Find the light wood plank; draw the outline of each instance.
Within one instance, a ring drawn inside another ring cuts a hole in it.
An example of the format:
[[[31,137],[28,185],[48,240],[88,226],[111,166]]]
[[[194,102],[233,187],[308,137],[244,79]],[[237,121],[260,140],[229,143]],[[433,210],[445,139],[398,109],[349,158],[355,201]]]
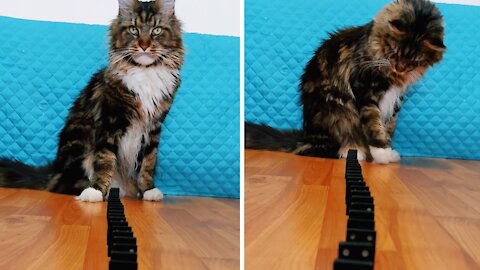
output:
[[[400,164],[380,165],[362,162],[364,175],[374,197],[376,210],[375,216],[377,235],[376,269],[457,269],[480,269],[480,161],[404,158]],[[297,156],[283,153],[247,150],[245,156],[245,253],[247,270],[266,269],[333,269],[333,260],[338,256],[338,243],[345,240],[346,226],[345,199],[345,161]]]
[[[106,203],[84,203],[75,201],[74,197],[39,191],[0,188],[0,259],[0,269],[108,269],[108,262],[106,238]],[[145,202],[133,199],[122,199],[127,219],[137,238],[139,253],[138,257],[139,269],[239,269],[239,200],[167,196],[164,202]]]

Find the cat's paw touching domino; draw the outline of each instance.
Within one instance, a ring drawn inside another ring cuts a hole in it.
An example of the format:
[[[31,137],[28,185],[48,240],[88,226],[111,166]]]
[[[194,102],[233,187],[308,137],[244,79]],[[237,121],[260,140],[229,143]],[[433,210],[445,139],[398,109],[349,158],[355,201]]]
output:
[[[341,151],[339,154],[339,158],[342,159],[346,159],[348,155],[348,151],[352,149],[353,149],[357,150],[357,160],[360,161],[366,160],[366,156],[364,152],[360,150],[353,148],[346,148],[346,150]]]
[[[399,153],[391,148],[379,148],[371,146],[370,147],[370,151],[373,158],[373,162],[379,164],[388,164],[393,162],[397,162],[401,159]]]
[[[102,192],[98,190],[91,187],[89,187],[82,191],[82,192],[78,197],[77,195],[76,200],[86,202],[101,202],[104,200]]]
[[[366,160],[366,156],[364,152],[359,150],[357,150],[357,159],[358,161],[362,161]]]
[[[143,200],[148,201],[161,201],[163,198],[163,194],[158,188],[155,188],[148,190],[144,192],[143,196]]]

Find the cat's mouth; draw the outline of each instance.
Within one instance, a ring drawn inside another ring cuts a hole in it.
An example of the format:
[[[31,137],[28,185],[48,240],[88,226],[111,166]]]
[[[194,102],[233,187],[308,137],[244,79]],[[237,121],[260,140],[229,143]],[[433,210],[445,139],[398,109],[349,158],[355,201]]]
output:
[[[157,57],[156,57],[150,53],[144,52],[140,52],[142,53],[137,53],[132,56],[133,60],[137,63],[141,65],[147,66],[152,64],[156,61]]]

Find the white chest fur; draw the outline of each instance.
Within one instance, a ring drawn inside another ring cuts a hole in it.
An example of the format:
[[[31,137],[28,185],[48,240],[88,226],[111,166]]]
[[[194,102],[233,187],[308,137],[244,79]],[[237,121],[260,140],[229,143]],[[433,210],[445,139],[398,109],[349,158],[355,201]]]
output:
[[[392,86],[384,95],[380,101],[379,106],[381,117],[383,123],[387,123],[390,119],[394,113],[395,111],[396,106],[401,102],[400,100],[403,95],[405,91],[405,89],[397,86]]]
[[[157,67],[135,67],[120,75],[124,84],[126,85],[128,89],[135,93],[147,117],[142,121],[133,122],[131,126],[127,128],[126,132],[121,139],[119,147],[119,153],[118,160],[122,174],[132,174],[135,170],[138,154],[142,146],[142,139],[147,143],[149,139],[148,135],[153,123],[155,114],[158,110],[158,104],[165,98],[171,95],[175,90],[179,71],[166,68],[162,66]]]
[[[161,66],[156,67],[134,67],[128,70],[126,73],[122,74],[122,80],[129,90],[133,91],[141,102],[143,108],[147,115],[152,116],[155,114],[158,102],[174,93],[179,74],[179,70],[174,70]]]
[[[121,174],[126,175],[132,175],[135,171],[137,163],[138,154],[141,149],[142,145],[142,139],[146,143],[149,139],[148,135],[149,133],[149,127],[145,125],[141,124],[134,124],[128,128],[126,132],[120,141],[118,153],[118,163],[120,167]]]

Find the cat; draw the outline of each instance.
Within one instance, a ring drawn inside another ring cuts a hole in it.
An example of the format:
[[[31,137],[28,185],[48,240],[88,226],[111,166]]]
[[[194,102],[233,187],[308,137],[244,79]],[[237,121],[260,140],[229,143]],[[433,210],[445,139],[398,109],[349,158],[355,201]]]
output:
[[[383,7],[372,21],[362,26],[344,29],[331,34],[319,47],[305,68],[300,82],[301,102],[303,106],[303,131],[278,131],[268,126],[245,123],[245,142],[246,148],[282,151],[311,156],[338,158],[346,158],[349,149],[358,149],[357,159],[383,164],[400,161],[400,154],[392,149],[391,141],[402,99],[408,87],[421,78],[428,68],[441,61],[446,48],[443,42],[444,36],[444,26],[442,14],[433,3],[427,0],[397,0]]]
[[[120,187],[121,196],[141,197],[145,200],[157,201],[163,199],[163,194],[153,183],[161,126],[168,113],[181,81],[180,72],[184,59],[184,49],[182,40],[181,25],[174,12],[175,0],[158,0],[150,2],[142,2],[135,0],[118,0],[120,11],[109,27],[109,58],[108,65],[94,75],[75,101],[69,112],[65,125],[60,133],[57,154],[52,164],[39,168],[31,167],[14,160],[2,159],[0,163],[0,186],[39,189],[66,194],[81,194],[75,198],[80,201],[96,202],[105,200],[110,187]]]

